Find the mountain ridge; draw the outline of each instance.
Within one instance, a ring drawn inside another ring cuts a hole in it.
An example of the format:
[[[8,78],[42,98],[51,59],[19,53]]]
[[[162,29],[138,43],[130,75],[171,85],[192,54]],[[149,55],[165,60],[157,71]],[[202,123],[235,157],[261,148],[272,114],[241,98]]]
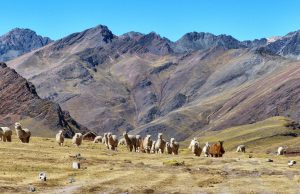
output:
[[[168,137],[174,137],[183,140],[203,130],[218,130],[238,124],[246,124],[253,121],[247,116],[241,117],[247,111],[243,102],[252,102],[236,91],[243,91],[248,92],[250,85],[266,79],[278,72],[290,68],[298,63],[294,58],[273,51],[268,46],[282,40],[282,38],[270,43],[265,39],[255,40],[251,42],[241,42],[230,36],[222,35],[217,36],[207,33],[193,33],[185,36],[184,41],[177,44],[153,32],[146,34],[133,32],[119,36],[114,35],[107,27],[99,26],[78,33],[74,33],[37,50],[10,61],[8,65],[35,84],[39,95],[45,99],[49,99],[60,104],[62,108],[69,111],[73,117],[88,128],[100,133],[110,131],[119,135],[125,130],[134,133],[156,135],[160,130]],[[253,115],[257,109],[250,107],[246,115]],[[253,119],[257,121],[266,118],[261,114]],[[286,115],[290,108],[276,113]],[[275,116],[272,111],[267,111],[265,116]],[[297,111],[290,115],[298,120]],[[262,108],[277,105],[272,105],[265,103]],[[258,97],[262,102],[266,102],[265,97]],[[236,119],[232,119],[231,115],[235,115]],[[267,80],[266,87],[270,84]],[[237,96],[238,100],[232,100]],[[294,38],[294,34],[289,36]],[[289,80],[281,80],[285,82]]]

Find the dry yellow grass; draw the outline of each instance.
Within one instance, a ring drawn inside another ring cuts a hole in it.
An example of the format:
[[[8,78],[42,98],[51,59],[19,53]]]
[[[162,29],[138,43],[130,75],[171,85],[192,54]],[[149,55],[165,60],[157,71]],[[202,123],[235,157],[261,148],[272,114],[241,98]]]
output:
[[[47,138],[33,137],[30,144],[20,144],[14,135],[13,143],[6,143],[0,142],[0,150],[2,158],[0,165],[0,193],[27,193],[30,183],[37,189],[36,193],[120,193],[124,192],[133,193],[196,193],[200,192],[207,193],[297,193],[300,189],[300,164],[289,168],[286,161],[293,159],[300,161],[300,157],[291,157],[268,155],[261,153],[250,153],[254,157],[249,159],[249,153],[244,154],[232,152],[227,152],[223,158],[193,157],[187,149],[180,149],[180,156],[146,154],[138,153],[129,153],[124,147],[120,147],[118,152],[108,151],[103,145],[85,141],[82,146],[78,148],[73,146],[68,139],[64,147],[59,147],[55,142],[55,138]],[[71,157],[78,153],[86,159],[81,160],[82,169],[76,170],[71,168],[71,163],[76,160]],[[38,173],[42,171],[46,172],[48,177],[46,182],[38,181]],[[266,158],[274,159],[273,163],[266,162]],[[75,182],[69,184],[69,178],[74,178]]]

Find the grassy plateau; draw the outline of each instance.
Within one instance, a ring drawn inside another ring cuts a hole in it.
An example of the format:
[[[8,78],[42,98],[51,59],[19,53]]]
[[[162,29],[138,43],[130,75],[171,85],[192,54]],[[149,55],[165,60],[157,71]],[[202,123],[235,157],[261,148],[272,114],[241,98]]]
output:
[[[258,123],[231,128],[220,132],[205,132],[199,139],[202,147],[206,141],[212,142],[223,139],[226,152],[223,158],[207,158],[202,155],[198,157],[193,156],[187,148],[187,142],[182,142],[179,156],[136,153],[129,153],[124,146],[119,147],[118,151],[107,150],[103,144],[95,144],[85,140],[80,147],[73,146],[70,139],[65,139],[65,146],[59,147],[54,138],[33,137],[28,145],[20,143],[14,134],[12,143],[0,142],[0,151],[2,158],[0,165],[0,193],[29,193],[30,185],[36,189],[35,193],[161,193],[300,193],[300,164],[288,167],[288,160],[295,160],[300,162],[300,156],[276,156],[274,153],[279,145],[297,146],[300,142],[300,138],[287,135],[291,130],[294,134],[298,132],[287,127],[291,120],[281,117],[274,117]],[[244,143],[247,147],[246,153],[235,153],[236,145]],[[48,181],[40,181],[37,176],[41,172],[46,172]],[[72,169],[72,161],[80,161],[81,169]],[[81,153],[81,160],[74,157],[77,153]],[[269,157],[274,162],[266,162]]]

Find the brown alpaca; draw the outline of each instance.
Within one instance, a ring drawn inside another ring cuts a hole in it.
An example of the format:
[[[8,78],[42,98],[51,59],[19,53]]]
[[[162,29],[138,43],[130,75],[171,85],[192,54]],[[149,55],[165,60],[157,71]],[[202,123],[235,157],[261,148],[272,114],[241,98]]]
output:
[[[132,151],[136,152],[137,141],[136,136],[132,135],[128,135],[128,133],[126,132],[124,132],[123,135],[125,139],[126,145],[129,151],[132,152]]]
[[[223,147],[223,141],[219,141],[219,143],[211,145],[209,149],[209,153],[211,156],[212,157],[222,157],[225,152],[224,148]]]

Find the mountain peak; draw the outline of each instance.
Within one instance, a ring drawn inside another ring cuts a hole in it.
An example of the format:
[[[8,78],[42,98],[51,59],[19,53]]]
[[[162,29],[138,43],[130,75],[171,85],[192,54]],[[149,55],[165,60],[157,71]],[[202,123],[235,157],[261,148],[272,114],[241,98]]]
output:
[[[0,61],[7,61],[23,54],[39,48],[44,46],[48,44],[53,41],[50,38],[41,36],[36,34],[36,32],[29,29],[17,28],[15,28],[10,31],[2,36],[0,36]]]
[[[177,41],[176,42],[177,47],[176,49],[180,51],[189,51],[206,49],[216,47],[222,47],[226,49],[233,49],[245,47],[241,42],[229,35],[222,34],[218,36],[210,33],[200,32],[189,32],[184,35]]]

